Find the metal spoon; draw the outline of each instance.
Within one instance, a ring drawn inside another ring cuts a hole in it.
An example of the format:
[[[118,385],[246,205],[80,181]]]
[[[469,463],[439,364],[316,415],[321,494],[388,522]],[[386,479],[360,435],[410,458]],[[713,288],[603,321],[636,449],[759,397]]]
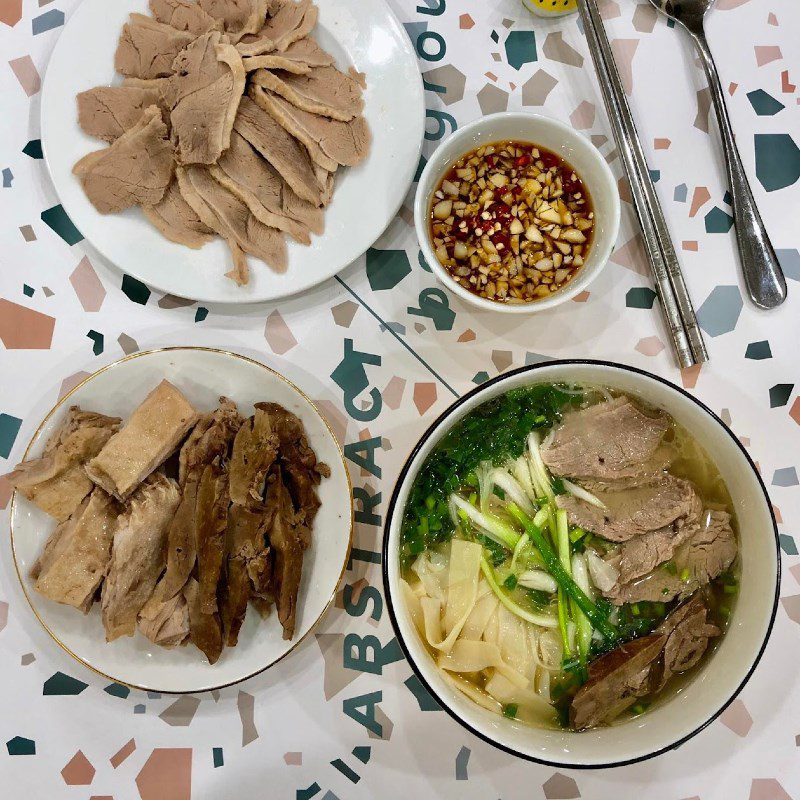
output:
[[[784,276],[754,200],[735,142],[718,73],[706,38],[703,24],[705,15],[715,0],[649,0],[653,5],[671,19],[682,25],[690,34],[698,50],[708,81],[721,133],[731,193],[736,235],[745,284],[751,299],[759,307],[769,309],[778,306],[786,299],[787,289]]]

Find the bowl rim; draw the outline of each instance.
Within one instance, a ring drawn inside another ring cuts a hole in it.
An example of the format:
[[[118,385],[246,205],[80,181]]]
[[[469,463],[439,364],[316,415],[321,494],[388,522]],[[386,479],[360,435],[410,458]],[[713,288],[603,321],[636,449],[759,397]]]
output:
[[[762,477],[753,460],[740,441],[722,419],[702,401],[681,387],[660,376],[634,366],[601,359],[555,359],[520,367],[492,378],[459,397],[432,422],[408,454],[398,475],[386,513],[381,558],[384,594],[393,630],[407,661],[423,686],[447,714],[481,740],[511,755],[532,762],[554,767],[581,770],[593,770],[626,766],[643,762],[678,748],[704,730],[724,712],[738,696],[752,676],[761,660],[772,633],[779,603],[782,570],[780,541],[775,513]],[[480,731],[446,704],[442,703],[412,655],[404,639],[396,616],[389,575],[389,546],[390,533],[400,491],[409,476],[411,464],[423,446],[461,406],[490,387],[519,374],[528,373],[535,374],[536,370],[546,367],[577,365],[601,366],[632,373],[652,380],[684,396],[706,413],[729,436],[746,460],[764,497],[772,524],[776,558],[775,587],[772,608],[761,645],[744,677],[726,701],[707,719],[676,741],[651,752],[633,758],[587,764],[579,764],[542,758],[522,752],[491,738]]]
[[[418,180],[414,201],[414,225],[419,245],[433,273],[444,287],[466,302],[481,310],[516,315],[532,314],[553,309],[573,298],[590,285],[607,265],[615,248],[621,221],[621,203],[616,179],[608,163],[597,148],[588,138],[560,119],[544,114],[525,111],[504,111],[480,117],[459,128],[443,140],[430,156]],[[477,130],[492,127],[499,119],[516,118],[551,126],[570,139],[580,141],[594,157],[607,183],[613,211],[609,220],[609,254],[589,272],[584,273],[548,298],[521,304],[504,304],[478,296],[459,285],[439,263],[435,256],[428,232],[426,210],[430,203],[431,195],[424,196],[419,189],[429,174],[439,168],[443,159],[440,153],[442,147],[448,143],[460,140]]]

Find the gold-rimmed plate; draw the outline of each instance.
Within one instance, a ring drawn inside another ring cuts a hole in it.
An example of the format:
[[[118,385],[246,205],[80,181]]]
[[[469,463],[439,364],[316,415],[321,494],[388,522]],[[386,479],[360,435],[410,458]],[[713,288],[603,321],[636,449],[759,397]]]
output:
[[[206,691],[235,683],[267,669],[294,649],[316,625],[330,605],[347,563],[351,544],[353,516],[350,479],[340,447],[331,430],[310,400],[293,384],[263,364],[233,353],[203,348],[168,348],[135,354],[95,372],[59,401],[41,424],[26,451],[25,458],[37,457],[71,405],[125,418],[164,377],[176,385],[201,412],[215,408],[221,394],[235,401],[244,415],[252,414],[255,401],[277,402],[301,417],[317,457],[331,467],[331,477],[323,480],[319,492],[322,504],[315,521],[313,543],[305,555],[294,640],[284,642],[280,625],[274,614],[264,621],[250,609],[235,648],[226,648],[218,661],[211,666],[200,651],[191,645],[168,650],[155,646],[140,634],[106,644],[97,603],[88,615],[46,599],[35,591],[29,573],[56,522],[16,492],[11,505],[11,542],[16,568],[25,594],[37,618],[54,640],[75,659],[111,680],[145,690],[174,693]]]

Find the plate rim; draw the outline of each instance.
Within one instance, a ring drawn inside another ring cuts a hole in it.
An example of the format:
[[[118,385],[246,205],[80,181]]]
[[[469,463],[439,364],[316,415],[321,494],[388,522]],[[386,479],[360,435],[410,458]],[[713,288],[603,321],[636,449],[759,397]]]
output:
[[[398,202],[383,227],[363,250],[333,272],[300,289],[283,290],[278,294],[267,296],[262,295],[223,299],[208,293],[186,293],[168,288],[158,280],[145,279],[119,264],[105,253],[92,239],[79,229],[83,240],[117,273],[132,275],[153,289],[168,294],[173,294],[200,302],[234,306],[245,306],[279,301],[298,297],[312,291],[341,273],[363,256],[385,233],[397,217],[414,179],[422,154],[425,135],[426,108],[422,74],[415,50],[400,21],[389,3],[384,0],[380,4],[387,14],[389,24],[401,47],[413,63],[418,80],[413,82],[412,88],[416,96],[416,104],[420,113],[417,122],[419,132],[414,161],[409,160],[407,175],[400,182],[404,191],[398,195]],[[48,145],[49,137],[44,133],[48,127],[45,123],[48,90],[51,61],[62,40],[60,35],[48,58],[42,82],[41,99],[38,115],[45,164],[50,184],[59,203],[64,207],[64,199],[53,177]],[[86,1],[81,0],[67,20],[64,30]],[[254,256],[250,256],[268,269],[268,265]]]
[[[87,376],[60,398],[41,421],[27,443],[21,460],[26,460],[31,449],[47,423],[78,390],[101,374],[134,359],[169,351],[202,351],[232,357],[262,368],[284,382],[307,402],[323,423],[335,445],[342,463],[347,482],[350,516],[349,534],[342,567],[330,597],[325,604],[318,617],[312,622],[307,631],[282,654],[264,666],[244,676],[222,683],[195,689],[165,689],[143,686],[122,680],[106,673],[94,666],[70,649],[43,620],[29,594],[21,571],[15,547],[14,530],[15,513],[18,490],[14,489],[9,506],[9,524],[11,551],[16,575],[25,598],[36,619],[54,642],[74,660],[101,677],[135,690],[173,695],[196,694],[223,689],[241,683],[265,672],[287,657],[313,633],[332,606],[351,556],[354,536],[355,512],[352,491],[352,481],[341,444],[336,437],[328,421],[308,395],[293,382],[272,368],[255,359],[226,349],[201,346],[166,346],[146,350],[128,355],[102,367]]]

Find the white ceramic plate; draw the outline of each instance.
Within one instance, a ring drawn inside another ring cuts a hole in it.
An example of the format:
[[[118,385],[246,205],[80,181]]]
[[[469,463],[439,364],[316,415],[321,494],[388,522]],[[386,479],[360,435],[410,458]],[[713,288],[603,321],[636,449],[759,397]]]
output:
[[[636,368],[600,361],[554,361],[509,372],[482,385],[458,400],[433,423],[411,453],[401,471],[388,510],[383,549],[384,588],[390,616],[409,663],[431,693],[452,717],[484,740],[514,755],[560,767],[610,767],[641,761],[679,746],[706,727],[730,704],[752,674],[764,650],[774,622],[780,583],[780,553],[776,523],[764,484],[752,460],[733,433],[700,401],[675,385]],[[581,732],[539,728],[501,717],[483,709],[445,681],[417,633],[400,590],[399,548],[403,511],[414,480],[422,464],[441,439],[462,418],[480,404],[517,387],[560,381],[613,387],[666,411],[703,447],[720,472],[730,492],[738,525],[742,569],[739,594],[725,635],[679,693],[663,699],[642,715],[608,727]]]
[[[106,643],[97,603],[88,615],[46,599],[34,591],[29,572],[56,522],[17,493],[12,500],[11,517],[12,549],[22,586],[36,616],[57,643],[88,667],[118,682],[156,692],[196,692],[228,685],[263,671],[291,651],[312,629],[330,605],[349,557],[352,527],[352,509],[350,481],[341,451],[330,429],[308,398],[293,384],[260,363],[227,352],[197,348],[170,348],[137,354],[110,365],[91,376],[60,401],[43,422],[25,453],[26,457],[36,457],[71,405],[126,418],[160,380],[167,377],[201,411],[214,409],[221,394],[235,401],[243,415],[252,415],[254,402],[275,401],[301,417],[310,443],[320,460],[331,466],[331,477],[322,481],[319,492],[322,504],[315,521],[313,542],[304,559],[295,636],[291,642],[282,640],[282,629],[274,613],[265,621],[250,608],[235,648],[226,648],[217,663],[210,666],[202,653],[192,645],[169,650],[154,645],[137,632],[136,636]]]
[[[162,291],[206,302],[243,303],[278,299],[308,289],[335,274],[367,250],[396,215],[417,168],[424,129],[424,103],[420,74],[411,42],[384,0],[321,0],[315,37],[345,71],[351,65],[367,75],[365,115],[372,133],[371,153],[361,165],[337,172],[335,197],[325,213],[325,234],[313,238],[309,248],[288,240],[289,264],[286,274],[274,274],[266,265],[251,257],[251,280],[247,287],[238,287],[223,274],[230,270],[230,256],[222,240],[213,241],[197,251],[166,241],[135,207],[120,214],[100,215],[89,202],[71,169],[78,159],[105,144],[84,134],[77,124],[76,94],[96,86],[122,82],[113,67],[114,54],[121,29],[130,12],[147,13],[147,0],[84,0],[61,33],[48,65],[42,94],[41,135],[45,159],[62,206],[86,239],[119,269]]]

